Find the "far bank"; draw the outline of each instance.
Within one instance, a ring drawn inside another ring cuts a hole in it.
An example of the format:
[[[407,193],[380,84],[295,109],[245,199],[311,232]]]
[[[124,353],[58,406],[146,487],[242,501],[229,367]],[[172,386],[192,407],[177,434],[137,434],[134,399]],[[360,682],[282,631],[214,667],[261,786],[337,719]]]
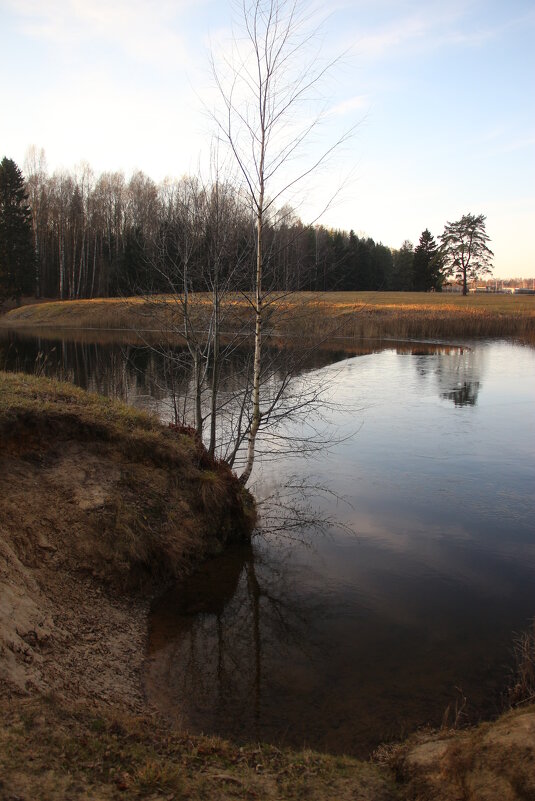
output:
[[[299,293],[269,297],[271,313],[265,329],[266,335],[285,338],[300,337],[317,344],[329,339],[395,338],[434,339],[482,338],[487,337],[514,338],[528,342],[535,342],[535,296],[500,295],[489,293],[462,295],[445,293],[365,292],[332,292],[328,293]],[[51,301],[18,307],[0,317],[0,326],[25,327],[113,330],[122,332],[125,339],[134,343],[141,337],[150,341],[163,338],[180,339],[183,322],[183,299],[179,296],[162,296],[64,301]],[[223,300],[223,333],[248,337],[253,331],[254,317],[249,303],[243,295],[236,294]],[[210,295],[195,292],[189,299],[189,313],[201,331],[205,324],[210,307]]]

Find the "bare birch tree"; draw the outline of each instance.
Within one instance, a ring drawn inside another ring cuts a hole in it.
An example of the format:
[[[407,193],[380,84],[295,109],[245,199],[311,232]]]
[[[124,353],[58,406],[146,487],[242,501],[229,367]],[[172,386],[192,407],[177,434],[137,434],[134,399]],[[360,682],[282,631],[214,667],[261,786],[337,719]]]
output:
[[[213,75],[223,103],[223,111],[215,116],[220,135],[228,144],[246,185],[255,221],[255,265],[253,287],[250,297],[255,319],[252,406],[245,465],[239,479],[245,484],[249,480],[253,467],[257,437],[261,427],[274,408],[271,398],[264,407],[261,400],[263,348],[263,333],[269,289],[265,287],[267,255],[264,234],[267,220],[306,177],[313,173],[346,138],[348,134],[340,138],[305,165],[300,157],[305,146],[321,120],[321,114],[309,116],[305,104],[337,60],[323,63],[312,46],[316,31],[311,29],[307,6],[299,0],[242,0],[240,7],[240,34],[235,33],[231,55],[219,66],[212,57]]]
[[[31,146],[26,153],[25,162],[25,171],[29,198],[32,211],[32,222],[35,256],[35,295],[38,299],[41,295],[41,272],[43,257],[43,245],[42,241],[44,237],[43,224],[44,211],[46,204],[46,197],[45,184],[47,172],[45,154],[43,149],[38,150],[35,146]]]

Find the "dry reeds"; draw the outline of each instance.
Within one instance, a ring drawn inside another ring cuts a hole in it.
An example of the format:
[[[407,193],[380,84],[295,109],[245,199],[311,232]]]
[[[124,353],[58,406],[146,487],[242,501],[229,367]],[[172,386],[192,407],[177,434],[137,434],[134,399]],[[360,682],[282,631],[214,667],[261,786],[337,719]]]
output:
[[[409,339],[460,340],[484,338],[511,338],[535,343],[535,303],[531,304],[532,308],[515,308],[510,302],[494,307],[471,303],[463,304],[439,303],[429,304],[422,300],[419,304],[403,302],[403,298],[397,303],[378,303],[375,295],[370,301],[352,307],[347,304],[319,303],[314,307],[288,318],[286,329],[288,333],[307,337],[311,340],[332,335],[339,338],[344,337],[350,340],[385,338],[403,340]]]
[[[513,706],[535,702],[535,618],[531,621],[529,629],[514,636],[513,647],[515,664],[513,671],[513,678],[509,693],[509,702]]]
[[[410,339],[431,339],[514,338],[531,343],[535,342],[535,297],[485,294],[465,297],[433,293],[408,293],[349,292],[345,293],[298,293],[274,303],[267,328],[278,336],[306,338],[319,341],[330,337],[353,339],[373,338]],[[156,296],[152,298],[101,299],[53,302],[23,307],[11,311],[2,318],[3,325],[51,327],[77,329],[120,330],[136,340],[136,332],[158,337],[180,332],[182,321],[181,299],[170,296]],[[225,299],[228,332],[247,331],[252,321],[251,307],[243,298],[236,296]],[[195,300],[196,323],[202,329],[210,306],[210,297],[197,293]]]

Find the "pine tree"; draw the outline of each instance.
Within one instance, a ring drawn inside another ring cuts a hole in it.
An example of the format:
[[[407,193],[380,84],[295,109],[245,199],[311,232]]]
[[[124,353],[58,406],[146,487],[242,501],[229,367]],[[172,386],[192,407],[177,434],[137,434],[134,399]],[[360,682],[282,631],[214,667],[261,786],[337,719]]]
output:
[[[466,214],[459,221],[452,223],[448,222],[441,237],[441,250],[444,260],[446,275],[452,275],[462,283],[464,296],[468,291],[468,280],[476,280],[479,276],[491,273],[493,253],[487,245],[490,239],[486,233],[485,223],[486,217],[481,214],[477,216],[470,214]]]
[[[7,298],[18,298],[22,295],[32,293],[33,287],[35,257],[32,239],[31,211],[28,204],[28,197],[22,172],[13,160],[4,157],[0,165],[0,301]]]
[[[420,237],[419,243],[414,252],[413,271],[413,287],[415,291],[428,291],[433,290],[440,291],[442,284],[441,268],[442,264],[437,245],[434,238],[427,228],[422,233]]]

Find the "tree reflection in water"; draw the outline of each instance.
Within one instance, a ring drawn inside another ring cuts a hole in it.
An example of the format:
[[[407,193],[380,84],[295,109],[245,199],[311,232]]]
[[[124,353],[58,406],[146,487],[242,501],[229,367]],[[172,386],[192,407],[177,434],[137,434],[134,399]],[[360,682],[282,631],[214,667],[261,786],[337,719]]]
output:
[[[416,354],[415,364],[418,375],[423,378],[433,376],[436,381],[439,395],[442,399],[452,401],[456,407],[473,406],[477,404],[485,367],[484,361],[485,353],[483,349],[475,349],[464,347],[453,347],[449,348],[437,348],[431,359],[428,354]]]
[[[465,382],[454,389],[442,394],[442,398],[453,401],[455,406],[475,406],[477,402],[480,385],[479,382]]]
[[[286,704],[303,702],[303,689],[312,690],[316,680],[314,668],[316,646],[311,635],[311,621],[321,615],[321,609],[296,591],[291,563],[279,553],[277,558],[262,547],[243,546],[211,561],[176,590],[172,590],[162,598],[152,612],[149,628],[150,638],[146,671],[146,685],[149,698],[174,721],[193,730],[219,732],[239,739],[280,739],[286,723]],[[282,703],[275,705],[264,697],[277,694]]]

